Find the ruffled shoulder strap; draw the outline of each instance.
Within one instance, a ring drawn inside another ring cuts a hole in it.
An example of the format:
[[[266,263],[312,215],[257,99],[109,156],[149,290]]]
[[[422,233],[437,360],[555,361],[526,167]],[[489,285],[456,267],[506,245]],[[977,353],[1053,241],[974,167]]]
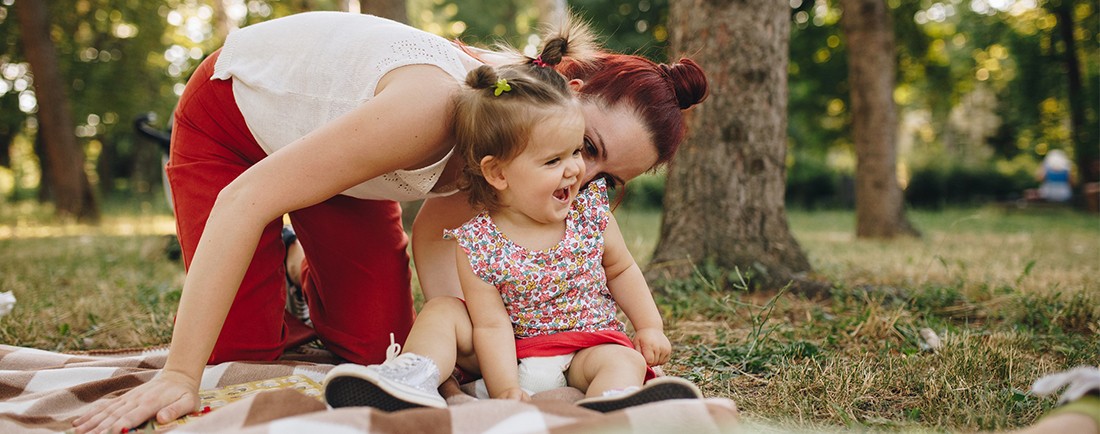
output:
[[[610,209],[606,180],[599,179],[592,182],[583,190],[579,193],[573,207],[578,229],[584,231],[594,231],[602,234],[605,230],[609,221]]]
[[[443,234],[444,239],[454,239],[467,255],[472,269],[476,275],[484,280],[489,280],[488,272],[492,270],[494,254],[499,253],[501,237],[497,236],[495,228],[487,211],[483,211],[460,227],[453,229],[444,229]]]

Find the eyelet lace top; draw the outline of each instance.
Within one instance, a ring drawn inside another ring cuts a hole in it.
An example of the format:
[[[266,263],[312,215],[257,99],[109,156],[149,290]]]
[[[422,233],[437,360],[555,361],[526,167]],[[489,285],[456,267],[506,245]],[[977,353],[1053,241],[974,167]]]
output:
[[[476,275],[499,290],[518,339],[569,331],[583,331],[624,330],[623,324],[616,319],[616,305],[607,286],[602,260],[604,249],[604,231],[609,221],[610,212],[605,181],[599,180],[591,183],[576,199],[567,218],[565,235],[557,245],[547,250],[531,251],[507,239],[499,230],[488,213],[483,212],[459,228],[443,231],[446,238],[455,239],[465,252]]]
[[[212,79],[233,79],[234,96],[247,125],[261,147],[270,155],[308,133],[373,98],[379,79],[388,72],[402,66],[422,64],[437,66],[460,82],[478,63],[447,40],[400,23],[369,15],[334,12],[308,12],[247,26],[230,34],[217,61]],[[398,170],[367,181],[346,190],[343,194],[363,199],[414,200],[437,195],[431,192],[452,153],[437,162],[416,170]],[[402,146],[400,142],[388,146]]]

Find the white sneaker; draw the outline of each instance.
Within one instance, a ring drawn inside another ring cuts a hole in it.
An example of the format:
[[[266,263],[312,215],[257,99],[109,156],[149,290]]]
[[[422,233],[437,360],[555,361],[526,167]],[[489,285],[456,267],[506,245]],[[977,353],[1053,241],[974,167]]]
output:
[[[703,395],[694,384],[682,378],[665,376],[654,378],[640,388],[632,387],[622,390],[605,392],[603,396],[582,399],[575,404],[579,406],[606,413],[626,408],[659,401],[675,399],[702,399]]]
[[[426,407],[445,408],[447,403],[438,391],[440,374],[437,365],[430,359],[416,354],[408,353],[392,356],[400,350],[398,344],[391,344],[391,349],[388,353],[386,362],[380,365],[365,366],[354,364],[342,364],[330,370],[324,382],[324,390],[327,403],[334,408],[354,406],[366,406],[389,412],[412,408]],[[399,350],[391,351],[395,345]]]

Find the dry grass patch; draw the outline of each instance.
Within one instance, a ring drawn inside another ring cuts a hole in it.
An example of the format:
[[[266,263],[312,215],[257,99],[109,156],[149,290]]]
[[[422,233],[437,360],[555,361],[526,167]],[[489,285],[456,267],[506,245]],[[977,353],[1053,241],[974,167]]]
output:
[[[821,279],[835,283],[829,299],[811,300],[782,291],[745,291],[736,273],[702,266],[695,279],[676,283],[657,297],[675,353],[665,372],[695,380],[708,396],[730,397],[739,404],[750,432],[833,432],[868,431],[905,432],[994,430],[1028,425],[1054,403],[1024,393],[1033,380],[1044,374],[1081,364],[1096,364],[1100,346],[1100,221],[1096,216],[1069,212],[1007,213],[993,208],[909,214],[926,236],[887,242],[854,240],[852,212],[790,212],[791,226]],[[164,256],[164,236],[174,231],[166,210],[136,208],[107,214],[102,225],[96,227],[56,223],[35,206],[1,204],[0,209],[0,291],[14,291],[18,301],[14,313],[0,319],[0,342],[59,351],[156,345],[167,343],[183,277],[181,264]],[[643,266],[656,241],[658,213],[622,210],[617,214],[630,248]],[[944,342],[940,351],[926,351],[919,330],[932,329]]]

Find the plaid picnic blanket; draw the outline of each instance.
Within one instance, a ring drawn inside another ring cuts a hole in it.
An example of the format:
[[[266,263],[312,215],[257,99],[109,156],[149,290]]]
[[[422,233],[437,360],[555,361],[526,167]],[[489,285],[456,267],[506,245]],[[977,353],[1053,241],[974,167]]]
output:
[[[351,433],[479,433],[483,432],[544,433],[612,432],[617,433],[718,433],[734,431],[738,422],[738,412],[733,402],[723,398],[663,401],[605,414],[578,407],[567,401],[548,399],[525,402],[498,400],[459,400],[446,409],[417,409],[388,413],[365,408],[329,409],[319,400],[293,389],[280,389],[250,395],[172,429],[173,433],[227,433],[328,432]],[[51,433],[69,430],[72,421],[99,398],[118,395],[152,378],[163,365],[167,355],[164,349],[124,355],[72,355],[0,344],[0,433]],[[320,382],[332,365],[301,362],[231,362],[206,367],[200,388],[204,390],[269,379],[296,375]]]

